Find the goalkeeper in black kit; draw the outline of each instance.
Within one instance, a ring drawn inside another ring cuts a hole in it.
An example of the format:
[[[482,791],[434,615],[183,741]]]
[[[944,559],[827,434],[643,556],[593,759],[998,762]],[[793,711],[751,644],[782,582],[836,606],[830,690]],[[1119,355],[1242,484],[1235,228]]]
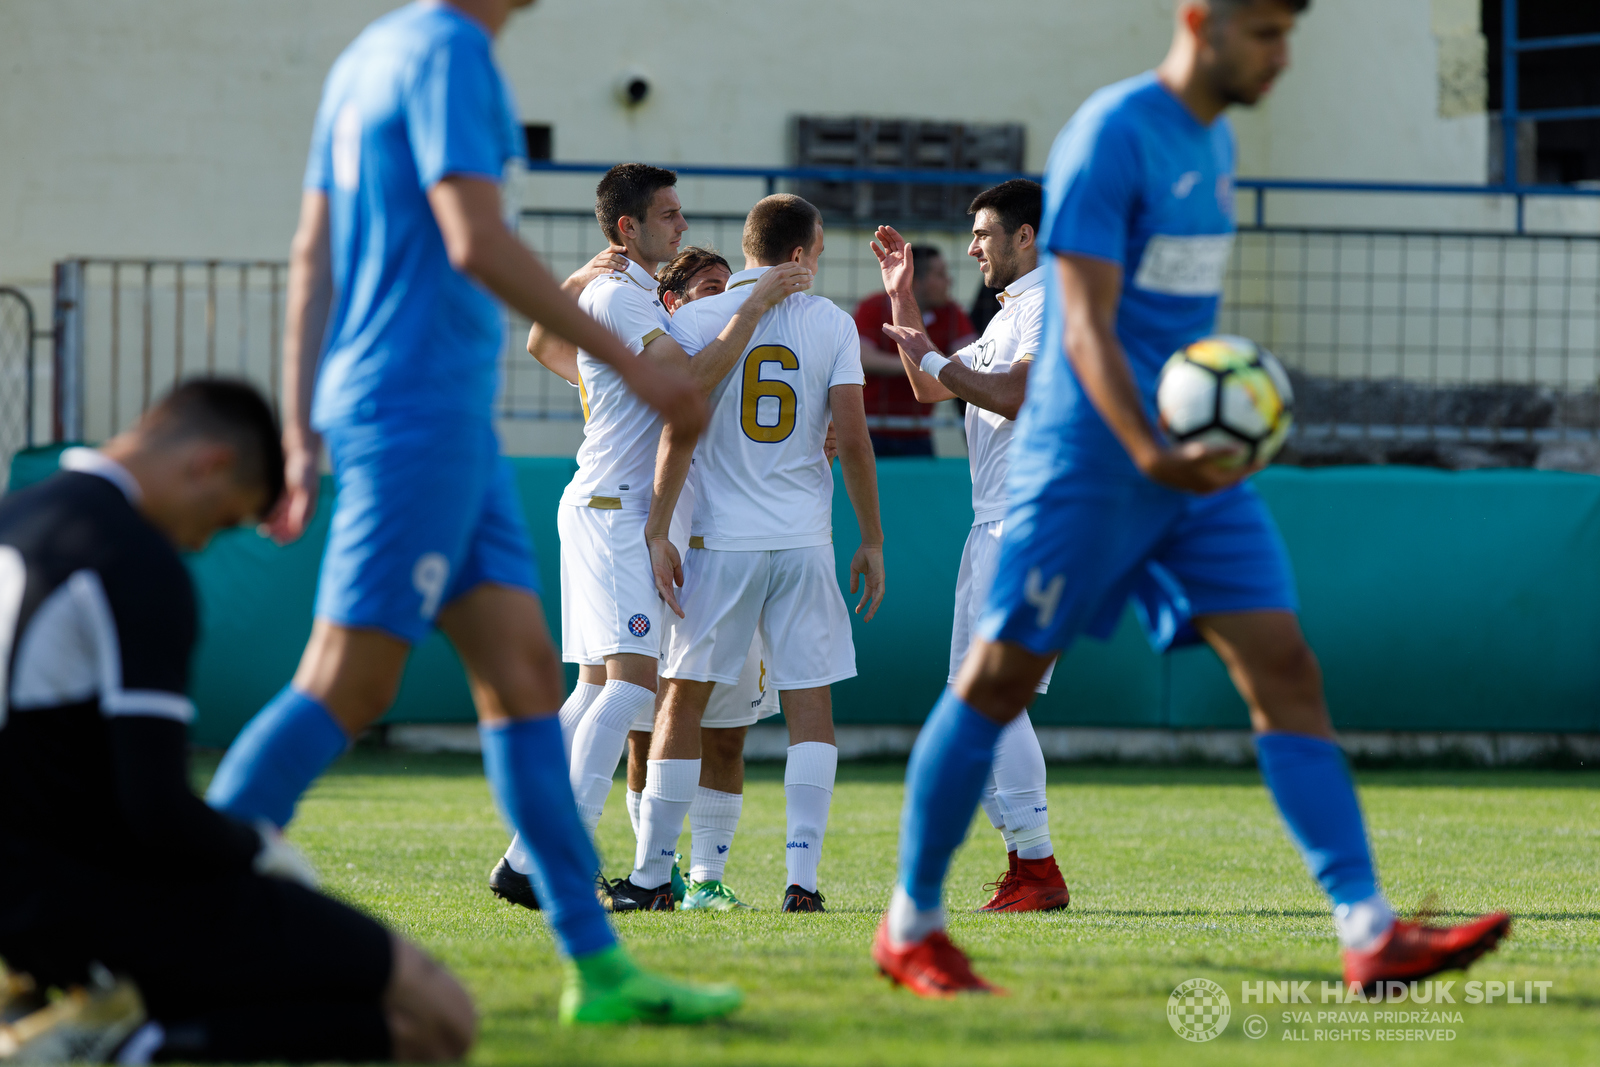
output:
[[[277,421],[258,391],[242,383],[205,378],[183,384],[103,449],[68,449],[60,474],[0,501],[0,957],[6,965],[0,1059],[40,1062],[455,1060],[469,1049],[476,1028],[472,1003],[455,979],[416,948],[365,916],[314,891],[311,867],[273,828],[248,826],[208,808],[189,788],[187,734],[195,710],[185,694],[197,626],[196,597],[177,549],[198,550],[218,531],[269,514],[282,496],[284,464]]]

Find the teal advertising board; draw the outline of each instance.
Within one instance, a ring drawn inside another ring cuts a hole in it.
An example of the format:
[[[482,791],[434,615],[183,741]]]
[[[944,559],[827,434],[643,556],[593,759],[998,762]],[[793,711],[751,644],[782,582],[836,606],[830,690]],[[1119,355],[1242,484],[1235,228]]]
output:
[[[1336,726],[1364,730],[1600,731],[1600,478],[1524,470],[1455,473],[1395,466],[1317,469],[1272,468],[1254,479],[1289,544],[1301,595],[1304,629],[1321,660]],[[896,460],[878,467],[886,537],[887,599],[873,622],[853,618],[859,677],[835,686],[836,719],[844,724],[920,723],[945,681],[955,573],[971,516],[965,460]],[[190,560],[202,609],[202,634],[193,670],[197,741],[222,745],[291,676],[309,629],[319,559],[332,501],[328,495],[303,540],[281,548],[246,530],[227,532]],[[1213,654],[1202,648],[1155,656],[1129,616],[1109,642],[1082,641],[1068,652],[1033,714],[1038,724],[1125,727],[1224,728],[1247,726],[1245,711]],[[417,648],[390,722],[470,722],[474,716],[461,668],[448,644],[436,635]],[[548,598],[551,629],[559,629],[556,506],[574,465],[567,459],[518,459],[513,462]],[[843,587],[859,535],[841,482],[835,496],[835,549]],[[52,452],[20,455],[12,468],[14,487],[44,476],[55,466]]]

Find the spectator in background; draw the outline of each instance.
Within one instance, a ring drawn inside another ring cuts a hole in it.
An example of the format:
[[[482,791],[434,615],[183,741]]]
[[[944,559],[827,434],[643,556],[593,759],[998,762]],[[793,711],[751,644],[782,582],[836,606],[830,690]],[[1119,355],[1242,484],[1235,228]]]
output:
[[[853,314],[861,342],[861,359],[866,378],[864,397],[875,454],[880,457],[934,456],[932,434],[926,427],[889,428],[876,423],[882,416],[927,417],[933,408],[917,402],[896,350],[881,329],[893,321],[887,292],[881,292],[862,300]],[[966,312],[951,298],[951,279],[948,264],[937,247],[916,243],[911,246],[914,271],[913,291],[919,307],[923,309],[924,330],[939,351],[954,351],[976,339],[976,332]]]

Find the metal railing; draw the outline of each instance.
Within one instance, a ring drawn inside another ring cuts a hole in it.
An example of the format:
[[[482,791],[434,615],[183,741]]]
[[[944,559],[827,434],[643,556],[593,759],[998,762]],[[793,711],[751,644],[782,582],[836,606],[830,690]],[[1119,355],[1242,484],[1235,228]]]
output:
[[[1254,196],[1235,247],[1221,325],[1269,344],[1304,380],[1299,432],[1382,437],[1474,435],[1506,440],[1600,434],[1600,407],[1594,399],[1600,368],[1596,299],[1600,291],[1600,237],[1523,232],[1520,210],[1516,228],[1446,232],[1272,225],[1265,205],[1268,194],[1379,194],[1505,198],[1600,196],[1600,190],[1241,179],[1237,186]],[[55,291],[54,438],[101,439],[118,430],[184,373],[221,370],[254,379],[276,398],[285,266],[281,261],[78,259],[58,264]],[[498,414],[507,419],[574,420],[582,417],[576,391],[535,364],[523,352],[527,322],[510,317]],[[562,276],[588,260],[604,244],[589,210],[550,209],[521,212],[519,234]],[[832,224],[814,291],[849,308],[881,285],[864,226]],[[761,182],[766,189],[801,180],[950,183],[952,172],[680,166],[680,175]],[[953,271],[955,297],[965,304],[980,284],[975,264],[965,254],[969,235],[952,225],[923,224],[905,236],[941,246]],[[686,241],[736,253],[743,215],[691,212]],[[540,164],[534,170],[589,174],[608,168],[598,164]],[[995,182],[1014,175],[984,174]]]
[[[54,386],[56,394],[54,440],[102,440],[124,428],[172,384],[196,373],[226,373],[254,381],[276,401],[280,383],[279,364],[286,263],[266,261],[105,258],[82,258],[57,263],[55,274]]]
[[[10,459],[18,450],[34,445],[35,343],[38,334],[32,304],[24,293],[12,287],[0,287],[0,485],[9,471]]]
[[[1277,352],[1300,379],[1296,433],[1303,437],[1541,442],[1596,439],[1600,425],[1600,237],[1279,228],[1241,231],[1230,267],[1219,328],[1252,337]]]

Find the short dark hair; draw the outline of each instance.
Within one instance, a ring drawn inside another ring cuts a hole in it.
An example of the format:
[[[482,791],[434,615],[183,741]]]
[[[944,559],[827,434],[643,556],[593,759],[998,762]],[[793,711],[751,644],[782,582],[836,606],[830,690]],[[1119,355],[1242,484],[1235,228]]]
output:
[[[913,274],[920,274],[924,265],[931,259],[944,256],[942,250],[935,245],[916,243],[909,246],[913,261]]]
[[[640,163],[626,163],[615,166],[604,175],[596,189],[595,214],[604,235],[614,243],[621,244],[619,221],[624,215],[642,221],[647,215],[655,193],[661,189],[675,187],[678,175],[672,171]]]
[[[1225,14],[1231,14],[1243,9],[1251,7],[1262,0],[1205,0],[1212,9]],[[1296,14],[1304,13],[1309,7],[1311,0],[1271,0],[1269,1],[1288,8]]]
[[[1007,236],[1014,234],[1024,225],[1030,225],[1037,235],[1042,219],[1043,188],[1040,184],[1026,179],[1012,179],[983,191],[971,202],[967,213],[972,216],[985,209],[993,211]]]
[[[796,248],[809,248],[815,239],[817,228],[821,222],[821,215],[817,208],[805,199],[791,194],[773,194],[762,199],[751,209],[743,229],[742,248],[745,254],[759,263],[773,265],[787,259]]]
[[[241,486],[260,489],[265,495],[261,516],[271,513],[284,493],[285,465],[280,425],[269,402],[255,386],[243,380],[218,377],[194,377],[175,387],[146,412],[139,422],[139,431],[155,442],[168,443],[199,438],[230,445],[236,453],[235,480]]]
[[[682,299],[695,277],[709,266],[718,265],[732,273],[731,267],[724,257],[712,249],[696,246],[690,246],[685,248],[657,273],[659,295],[664,297],[669,291]]]

